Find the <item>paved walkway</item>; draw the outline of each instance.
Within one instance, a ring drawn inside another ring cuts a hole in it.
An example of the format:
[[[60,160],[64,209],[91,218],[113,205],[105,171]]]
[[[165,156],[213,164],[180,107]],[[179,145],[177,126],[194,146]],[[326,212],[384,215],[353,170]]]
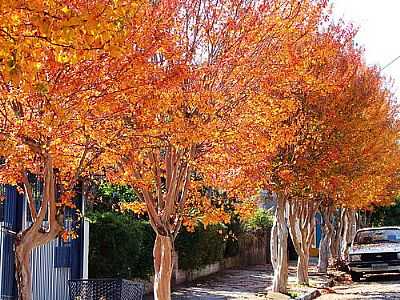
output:
[[[220,272],[177,287],[173,293],[173,300],[186,300],[190,299],[197,300],[250,300],[256,300],[265,299],[269,288],[272,284],[273,273],[271,265],[258,265],[253,266],[229,269]],[[317,275],[315,271],[315,267],[310,267],[310,283],[311,287],[300,287],[296,285],[296,271],[295,262],[291,262],[289,269],[289,290],[296,290],[297,296],[314,288],[327,281],[327,277]],[[152,296],[146,296],[148,300],[153,299]]]
[[[207,277],[180,287],[173,293],[174,299],[197,299],[206,300],[235,299],[265,299],[266,289],[272,282],[272,269],[270,265],[261,265],[245,268],[239,268],[224,270],[224,271]]]

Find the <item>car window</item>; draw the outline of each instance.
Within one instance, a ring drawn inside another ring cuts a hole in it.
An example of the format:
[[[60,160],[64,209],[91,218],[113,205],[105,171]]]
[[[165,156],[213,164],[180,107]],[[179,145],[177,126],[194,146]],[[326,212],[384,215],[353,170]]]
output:
[[[355,238],[354,242],[357,244],[367,244],[371,243],[390,242],[399,242],[400,244],[400,229],[381,229],[377,230],[370,230],[358,232]]]

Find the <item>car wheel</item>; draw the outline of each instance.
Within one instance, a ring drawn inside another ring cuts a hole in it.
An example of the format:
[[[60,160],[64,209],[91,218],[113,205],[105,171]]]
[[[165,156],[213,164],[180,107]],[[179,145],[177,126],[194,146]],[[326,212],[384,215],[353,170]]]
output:
[[[351,272],[350,274],[353,282],[359,282],[362,276],[362,274],[357,272]]]

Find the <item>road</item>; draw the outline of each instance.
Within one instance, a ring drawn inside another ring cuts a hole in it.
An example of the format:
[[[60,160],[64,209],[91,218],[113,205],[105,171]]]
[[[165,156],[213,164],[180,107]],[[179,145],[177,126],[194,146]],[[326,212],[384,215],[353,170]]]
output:
[[[354,300],[354,299],[391,300],[396,300],[400,299],[400,276],[396,275],[382,275],[378,276],[374,276],[368,277],[362,280],[358,283],[353,283],[337,285],[333,289],[335,293],[327,294],[322,296],[317,299],[320,300],[345,300],[349,299]]]

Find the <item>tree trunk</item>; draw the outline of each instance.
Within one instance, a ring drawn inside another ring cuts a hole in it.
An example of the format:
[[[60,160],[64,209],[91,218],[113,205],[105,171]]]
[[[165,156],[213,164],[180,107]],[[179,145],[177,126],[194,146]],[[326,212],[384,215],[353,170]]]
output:
[[[288,273],[288,252],[287,246],[288,232],[286,224],[285,215],[285,198],[281,197],[278,197],[277,202],[276,212],[275,216],[277,229],[276,231],[277,239],[276,251],[277,255],[276,264],[274,270],[274,274],[272,290],[274,292],[287,293]]]
[[[29,227],[18,233],[15,242],[15,274],[17,283],[19,300],[32,300],[32,291],[31,274],[30,259],[33,249],[42,246],[55,239],[63,231],[63,226],[59,224],[63,222],[63,215],[57,215],[57,208],[55,186],[55,178],[51,158],[48,157],[46,163],[44,177],[43,195],[40,207],[39,212],[36,212],[33,196],[32,187],[25,172],[23,173],[25,191],[28,202],[32,220],[32,223]],[[44,221],[47,215],[47,226],[44,226]]]
[[[329,260],[329,256],[327,244],[328,244],[328,238],[324,236],[323,240],[321,242],[319,251],[318,270],[319,273],[327,273],[328,266]]]
[[[150,162],[151,162],[155,186],[150,188],[142,188],[142,195],[147,207],[150,223],[156,235],[153,251],[153,258],[155,274],[154,285],[154,296],[155,300],[171,300],[171,280],[173,269],[173,263],[174,241],[180,230],[183,218],[182,214],[190,187],[191,173],[190,161],[196,155],[196,151],[201,150],[198,145],[194,145],[188,149],[178,149],[171,144],[164,149],[153,149],[147,153]],[[136,179],[143,180],[141,173],[136,171],[135,175]]]
[[[349,209],[346,209],[346,213],[344,215],[344,233],[342,241],[342,247],[341,258],[342,260],[346,260],[348,256],[349,252],[349,245],[352,241],[355,234],[355,229],[356,223],[355,212]]]
[[[308,268],[309,266],[309,250],[305,250],[307,251],[302,252],[298,255],[297,272],[297,280],[298,284],[307,285],[309,284]]]
[[[305,199],[301,199],[291,198],[288,204],[288,210],[289,214],[288,219],[289,229],[293,244],[298,255],[297,276],[297,284],[308,285],[309,283],[308,273],[309,261],[309,253],[315,233],[315,215],[317,207],[317,204]]]
[[[278,241],[277,226],[278,226],[277,222],[276,209],[275,211],[275,215],[273,225],[271,230],[270,245],[271,258],[271,262],[273,269],[276,269],[277,267],[278,253],[277,245],[278,247]]]
[[[16,275],[16,279],[18,291],[18,300],[32,300],[32,288],[30,262],[30,256],[31,250],[26,250],[23,244],[17,243],[15,247],[15,255]]]
[[[346,253],[348,252],[347,248],[348,248],[346,244],[347,244],[348,237],[349,233],[349,224],[348,213],[348,209],[345,209],[345,213],[344,213],[341,221],[343,225],[343,234],[341,238],[340,245],[341,245],[340,260],[344,260],[347,254]]]
[[[154,246],[153,253],[155,273],[154,284],[154,296],[155,300],[171,300],[171,279],[173,268],[173,239],[169,237],[157,234]]]
[[[334,229],[330,245],[330,249],[332,257],[333,258],[337,260],[340,260],[341,247],[341,240],[343,236],[344,223],[344,217],[345,209],[341,208],[340,208],[338,209],[337,209],[334,215]]]
[[[54,223],[51,230],[47,232],[43,232],[39,229],[35,231],[35,224],[21,233],[17,237],[15,244],[15,264],[16,268],[15,272],[18,291],[18,300],[32,300],[32,290],[30,258],[33,250],[36,248],[46,244],[57,237],[62,232],[62,227],[57,224],[59,223]]]
[[[333,212],[331,207],[325,207],[320,210],[323,222],[321,226],[323,230],[323,237],[321,241],[319,251],[318,272],[323,273],[327,273],[327,270],[329,262],[329,256],[330,244],[332,240],[333,229],[332,220],[332,214]]]

